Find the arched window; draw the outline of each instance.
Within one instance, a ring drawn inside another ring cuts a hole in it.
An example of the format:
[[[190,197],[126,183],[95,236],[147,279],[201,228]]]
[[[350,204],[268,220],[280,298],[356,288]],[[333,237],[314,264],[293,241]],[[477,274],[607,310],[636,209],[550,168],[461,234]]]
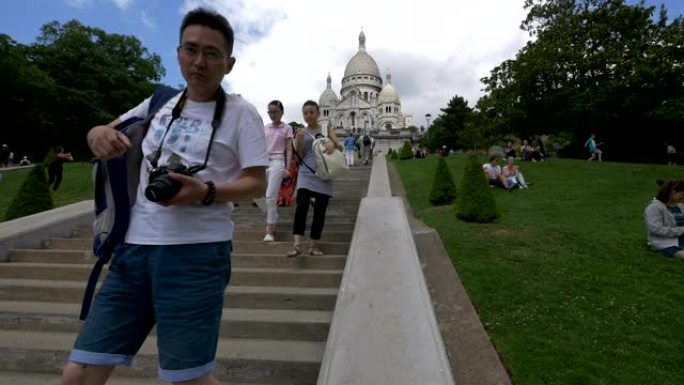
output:
[[[387,130],[391,130],[392,128],[392,127],[391,123],[386,123],[385,125],[385,129]]]
[[[369,97],[368,92],[364,92],[364,99],[367,100],[368,100],[368,95]]]
[[[355,121],[356,114],[355,112],[351,112],[350,115],[351,122],[351,126],[354,127],[356,126]]]

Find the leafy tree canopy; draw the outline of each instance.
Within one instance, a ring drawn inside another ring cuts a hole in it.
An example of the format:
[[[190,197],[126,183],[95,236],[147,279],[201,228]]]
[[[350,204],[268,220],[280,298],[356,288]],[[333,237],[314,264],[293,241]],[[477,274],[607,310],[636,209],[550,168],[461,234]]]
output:
[[[490,75],[482,79],[486,94],[476,105],[482,123],[500,134],[511,133],[526,137],[536,134],[549,134],[571,131],[583,138],[593,131],[603,140],[610,158],[628,160],[653,160],[665,141],[684,143],[684,20],[681,15],[668,23],[667,10],[663,7],[654,19],[655,8],[642,4],[628,5],[622,0],[526,0],[525,7],[529,13],[520,26],[534,38],[513,59],[505,61],[491,71]]]
[[[72,20],[64,24],[54,21],[44,25],[35,43],[26,46],[17,43],[6,35],[0,35],[0,76],[7,89],[0,97],[0,110],[9,129],[0,134],[3,143],[8,143],[17,155],[29,155],[39,160],[50,146],[62,145],[78,157],[85,158],[89,155],[84,138],[88,129],[97,124],[109,122],[150,95],[165,73],[158,55],[149,53],[136,37],[107,33],[101,29],[85,26],[78,21]]]

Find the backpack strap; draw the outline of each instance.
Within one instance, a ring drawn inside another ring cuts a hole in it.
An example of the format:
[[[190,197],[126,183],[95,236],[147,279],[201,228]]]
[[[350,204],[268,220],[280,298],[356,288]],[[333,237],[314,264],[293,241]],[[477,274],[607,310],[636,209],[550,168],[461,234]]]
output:
[[[307,164],[304,161],[298,153],[295,148],[293,142],[292,146],[293,152],[297,158],[298,162],[298,164],[302,165],[302,164],[307,168],[313,173],[315,174],[315,170],[314,170]]]
[[[108,178],[112,195],[118,197],[121,201],[115,208],[115,220],[109,235],[102,243],[95,239],[93,253],[97,258],[89,277],[84,294],[79,320],[85,320],[89,312],[97,283],[102,269],[110,260],[118,244],[115,240],[124,238],[127,231],[130,218],[130,207],[134,201],[138,182],[139,174],[127,175],[127,163],[136,162],[139,166],[142,156],[141,143],[147,132],[151,120],[160,109],[181,91],[167,86],[160,86],[155,91],[150,100],[148,114],[142,121],[143,133],[129,133],[136,135],[134,139],[135,147],[131,156],[120,156],[104,161],[99,160],[95,172],[97,178]],[[106,190],[101,184],[95,183],[95,212],[99,213],[106,208]],[[138,118],[132,118],[120,124],[117,128],[123,131],[134,122],[141,120]],[[134,177],[134,183],[130,183],[129,177]]]

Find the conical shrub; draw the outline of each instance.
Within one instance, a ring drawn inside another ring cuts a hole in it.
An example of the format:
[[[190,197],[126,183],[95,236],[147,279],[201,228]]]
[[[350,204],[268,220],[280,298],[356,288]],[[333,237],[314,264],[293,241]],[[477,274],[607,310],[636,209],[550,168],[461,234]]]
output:
[[[456,216],[463,221],[470,222],[487,223],[495,221],[499,215],[494,196],[492,190],[489,186],[481,165],[476,156],[472,155],[469,159],[466,165],[461,187],[455,206]]]
[[[429,199],[430,203],[435,206],[451,204],[456,198],[456,188],[452,176],[445,159],[440,157],[438,160],[437,166],[434,173]]]
[[[5,214],[5,220],[9,220],[49,210],[53,208],[53,203],[46,177],[44,165],[40,164],[36,164],[31,170],[22,183],[20,188],[11,202]]]
[[[399,159],[402,160],[412,159],[414,156],[413,152],[412,147],[409,141],[405,141],[399,152]]]

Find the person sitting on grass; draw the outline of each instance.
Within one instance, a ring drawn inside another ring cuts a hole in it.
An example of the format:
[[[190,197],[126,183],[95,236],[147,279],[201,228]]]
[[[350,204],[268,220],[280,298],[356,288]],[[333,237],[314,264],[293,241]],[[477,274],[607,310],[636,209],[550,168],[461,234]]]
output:
[[[490,186],[502,188],[508,190],[511,188],[506,181],[502,173],[501,167],[498,163],[498,157],[495,155],[491,155],[489,158],[489,163],[485,163],[483,166],[483,169],[488,180]]]
[[[682,201],[684,197],[684,180],[679,179],[667,181],[658,181],[660,188],[656,196],[644,211],[644,217],[646,225],[648,238],[648,244],[651,249],[669,257],[684,259],[684,205]]]
[[[512,156],[508,156],[506,165],[502,168],[502,175],[506,182],[507,186],[517,187],[523,189],[528,187],[524,177],[520,169],[515,163],[515,158]]]

